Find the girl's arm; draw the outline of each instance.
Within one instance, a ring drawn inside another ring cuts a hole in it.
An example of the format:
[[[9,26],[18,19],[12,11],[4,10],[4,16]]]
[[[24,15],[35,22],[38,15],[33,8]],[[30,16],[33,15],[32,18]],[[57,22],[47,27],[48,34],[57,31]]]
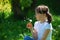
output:
[[[30,29],[31,32],[34,39],[35,40],[37,40],[38,36],[37,38],[37,32],[34,28],[33,30],[33,26],[31,22],[30,21],[27,25],[27,28]]]
[[[34,39],[35,40],[36,40],[38,39],[37,35],[37,31],[36,30],[32,28],[33,29],[30,29],[33,37]]]
[[[47,37],[50,31],[48,28],[44,33],[44,34],[41,40],[46,40]]]

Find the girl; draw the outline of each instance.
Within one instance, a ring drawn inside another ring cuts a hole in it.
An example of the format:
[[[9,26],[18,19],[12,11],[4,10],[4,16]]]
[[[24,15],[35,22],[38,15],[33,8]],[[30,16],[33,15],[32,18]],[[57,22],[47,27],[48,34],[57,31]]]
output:
[[[31,30],[33,37],[34,38],[28,37],[30,36],[26,36],[25,35],[24,40],[52,40],[51,36],[52,38],[52,27],[51,23],[52,19],[51,14],[49,12],[49,8],[47,6],[43,5],[39,5],[35,10],[35,15],[37,20],[34,25],[34,28],[31,27],[33,26],[31,22],[30,21],[27,25],[27,28]]]

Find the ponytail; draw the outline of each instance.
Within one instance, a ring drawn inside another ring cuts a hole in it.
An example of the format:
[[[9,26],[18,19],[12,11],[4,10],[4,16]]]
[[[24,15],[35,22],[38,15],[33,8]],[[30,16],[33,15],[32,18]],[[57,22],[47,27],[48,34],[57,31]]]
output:
[[[46,13],[47,19],[49,24],[50,22],[51,24],[52,18],[52,17],[50,13]]]

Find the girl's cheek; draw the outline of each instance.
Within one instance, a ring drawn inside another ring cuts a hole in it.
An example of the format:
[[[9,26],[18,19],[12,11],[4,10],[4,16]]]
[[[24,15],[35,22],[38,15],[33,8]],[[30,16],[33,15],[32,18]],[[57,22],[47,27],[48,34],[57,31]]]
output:
[[[35,16],[37,20],[37,18],[39,17]]]
[[[38,17],[35,19],[40,20],[40,18]]]
[[[36,15],[36,20],[38,20],[38,17]]]
[[[35,16],[37,21],[38,20],[40,19],[40,16],[38,15]]]

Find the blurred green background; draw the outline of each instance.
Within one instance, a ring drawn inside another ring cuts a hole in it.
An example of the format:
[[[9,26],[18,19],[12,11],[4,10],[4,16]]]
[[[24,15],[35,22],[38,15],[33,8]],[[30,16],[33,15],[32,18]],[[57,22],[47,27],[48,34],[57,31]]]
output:
[[[26,26],[27,22],[29,22],[29,19],[33,20],[32,24],[33,22],[33,25],[36,20],[34,16],[35,14],[35,10],[36,6],[43,4],[48,6],[52,15],[53,19],[52,23],[53,29],[52,40],[60,40],[60,3],[59,5],[60,1],[58,0],[0,0],[0,40],[23,40],[24,36],[27,35],[32,36],[30,32],[31,31],[27,29]]]

